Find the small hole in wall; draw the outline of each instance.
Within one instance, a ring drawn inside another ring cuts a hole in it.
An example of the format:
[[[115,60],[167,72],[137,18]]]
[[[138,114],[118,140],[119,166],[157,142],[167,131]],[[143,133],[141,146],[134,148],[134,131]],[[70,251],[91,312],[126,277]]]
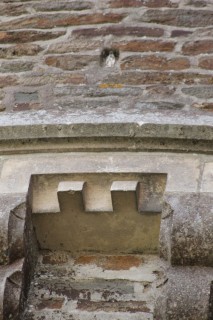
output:
[[[119,50],[115,48],[103,48],[100,55],[100,64],[101,66],[105,66],[110,68],[114,66],[119,57]]]

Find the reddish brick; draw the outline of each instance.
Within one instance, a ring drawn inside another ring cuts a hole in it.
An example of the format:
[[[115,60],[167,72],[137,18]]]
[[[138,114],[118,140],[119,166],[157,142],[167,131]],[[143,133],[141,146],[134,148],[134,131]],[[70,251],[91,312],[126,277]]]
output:
[[[65,34],[67,32],[63,31],[34,31],[30,30],[26,31],[24,30],[20,30],[22,31],[0,31],[0,43],[22,43],[35,41],[46,40],[50,40],[61,36]]]
[[[171,37],[183,37],[188,36],[192,34],[192,31],[180,30],[172,30],[171,35]]]
[[[28,56],[37,55],[43,49],[39,46],[40,45],[28,43],[30,44],[19,44],[14,46],[6,47],[0,47],[0,58],[15,58],[18,56]]]
[[[176,43],[174,42],[169,41],[151,40],[129,40],[131,41],[126,41],[113,43],[113,47],[117,48],[123,51],[136,52],[149,52],[147,51],[156,52],[169,52],[173,51],[174,48]]]
[[[138,21],[143,22],[158,23],[168,25],[184,27],[199,27],[212,26],[213,16],[213,11],[207,10],[198,10],[184,9],[156,10],[152,10],[150,9],[138,18]]]
[[[125,36],[134,36],[141,37],[145,36],[150,37],[160,37],[164,34],[164,30],[162,28],[142,27],[135,27],[115,26],[111,26],[107,27],[97,28],[77,29],[72,32],[72,34],[78,38],[79,37],[90,37],[103,36],[110,35],[110,34],[118,37]]]
[[[76,70],[83,69],[91,63],[91,62],[100,60],[99,59],[99,57],[91,55],[62,55],[58,56],[50,56],[45,59],[45,62],[47,65],[63,69],[64,70]]]
[[[198,83],[203,84],[213,84],[213,75],[207,75],[195,73],[173,72],[148,72],[132,71],[130,72],[124,72],[121,74],[113,74],[109,75],[104,79],[104,83],[119,83],[129,85],[157,84],[167,85],[170,84],[194,84]]]
[[[145,70],[149,69],[158,70],[180,70],[184,69],[189,68],[190,64],[188,60],[188,59],[180,57],[181,58],[176,58],[168,59],[164,57],[152,55],[148,55],[150,56],[142,56],[144,57],[137,56],[133,56],[127,57],[121,61],[121,70],[138,69]]]
[[[213,53],[213,40],[197,40],[199,41],[192,42],[188,42],[183,45],[182,50],[183,53],[189,55],[197,55],[203,53]]]
[[[125,16],[124,14],[114,13],[109,13],[105,14],[101,13],[88,14],[74,15],[67,13],[59,13],[55,14],[42,14],[15,19],[11,21],[7,22],[3,22],[0,26],[1,30],[15,29],[30,28],[49,29],[57,27],[64,27],[76,25],[92,24],[113,23],[120,22]]]
[[[15,76],[0,76],[0,88],[3,88],[7,86],[13,86],[17,84],[17,77]]]
[[[113,8],[132,7],[140,7],[144,6],[149,7],[175,7],[178,5],[168,0],[111,0],[109,4],[111,5],[109,6]]]

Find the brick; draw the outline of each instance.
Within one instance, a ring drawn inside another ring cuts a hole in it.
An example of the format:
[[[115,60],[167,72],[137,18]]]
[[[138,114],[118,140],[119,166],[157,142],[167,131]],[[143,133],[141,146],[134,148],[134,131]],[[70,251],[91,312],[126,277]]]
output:
[[[1,3],[0,6],[0,12],[3,17],[3,15],[10,16],[17,16],[22,14],[26,14],[30,12],[27,11],[27,7],[22,4],[18,3],[12,3],[14,4],[8,3]]]
[[[0,31],[0,43],[22,43],[35,41],[48,40],[54,39],[59,37],[65,34],[67,32],[63,31],[45,31],[27,30],[29,31],[23,30],[19,30],[21,31]]]
[[[186,3],[186,5],[188,5],[196,7],[206,7],[208,3],[207,1],[203,0],[188,0]]]
[[[103,46],[103,40],[98,40],[84,39],[80,40],[76,39],[70,39],[68,42],[64,41],[65,42],[54,43],[49,46],[47,53],[61,53],[76,52],[90,50],[95,50]]]
[[[172,30],[171,35],[171,37],[184,37],[188,36],[192,34],[192,31],[182,30],[178,29],[180,30]]]
[[[185,94],[197,97],[198,98],[210,99],[213,98],[213,87],[211,86],[196,86],[192,87],[184,88],[183,87],[182,92]]]
[[[3,88],[7,86],[13,86],[17,84],[17,77],[15,76],[3,76],[5,75],[1,76],[0,74],[0,88]]]
[[[124,14],[114,13],[109,13],[105,14],[101,13],[75,15],[67,13],[59,13],[55,14],[41,14],[25,17],[19,18],[8,22],[4,22],[0,24],[0,30],[8,30],[8,28],[13,29],[32,28],[45,29],[49,29],[57,27],[64,27],[76,25],[92,24],[113,23],[120,22],[125,16]]]
[[[59,68],[65,70],[71,70],[69,71],[83,69],[87,66],[92,62],[97,61],[99,61],[99,57],[91,55],[61,55],[59,56],[50,56],[45,59],[45,63],[50,66]]]
[[[43,2],[41,1],[38,3],[32,3],[31,7],[37,11],[66,11],[64,10],[73,11],[79,11],[84,10],[91,9],[94,7],[94,3],[93,3],[89,1],[59,1],[53,0],[55,1],[47,1]]]
[[[44,85],[49,84],[74,84],[72,85],[86,84],[87,82],[85,75],[78,73],[50,73],[41,72],[41,73],[32,72],[30,75],[26,75],[20,80],[20,84],[28,86]]]
[[[40,45],[28,43],[30,44],[19,44],[8,47],[0,47],[0,58],[2,59],[7,58],[7,59],[11,58],[15,58],[18,56],[30,56],[37,55],[43,49],[39,46]]]
[[[176,58],[168,59],[164,57],[152,55],[148,55],[150,56],[139,57],[141,56],[133,56],[127,57],[122,60],[120,65],[122,70],[137,69],[145,70],[149,69],[158,70],[180,70],[184,69],[189,68],[190,64],[188,60],[188,59],[180,57],[181,58]]]
[[[176,43],[174,42],[169,41],[151,40],[129,40],[131,41],[127,41],[117,42],[113,43],[113,47],[120,49],[121,51],[138,52],[149,52],[147,51],[156,52],[169,52],[173,51]]]
[[[141,22],[158,23],[168,25],[184,27],[201,27],[212,26],[213,16],[213,11],[207,10],[176,9],[164,10],[160,10],[150,9],[138,18],[137,20]]]
[[[55,253],[45,254],[43,255],[42,262],[44,264],[58,265],[63,264],[68,262],[68,255],[66,253],[62,252],[53,252]]]
[[[1,73],[17,73],[21,72],[28,71],[32,70],[34,66],[34,63],[30,61],[6,61],[1,63]]]
[[[115,8],[132,7],[140,7],[144,6],[153,8],[156,7],[173,7],[178,5],[168,0],[111,0],[109,4],[111,8]]]
[[[213,102],[204,102],[202,103],[195,103],[191,106],[197,108],[198,108],[202,110],[211,111],[213,111]]]
[[[197,55],[203,53],[213,53],[213,40],[197,40],[199,41],[192,42],[188,42],[184,44],[182,48],[182,52],[187,55]]]
[[[143,27],[132,27],[126,26],[128,27],[122,26],[111,26],[107,27],[97,28],[77,29],[73,30],[72,34],[77,37],[90,37],[103,36],[110,35],[110,34],[118,37],[125,36],[134,36],[141,37],[145,36],[150,37],[159,37],[163,36],[164,32],[165,31],[161,28]]]
[[[199,67],[203,68],[204,69],[213,70],[213,57],[206,57],[204,58],[205,57],[199,59]]]
[[[157,84],[165,85],[172,84],[188,84],[188,85],[197,83],[204,84],[213,84],[213,76],[208,74],[207,75],[203,74],[194,73],[172,72],[174,73],[166,72],[149,72],[131,71],[127,71],[120,74],[114,74],[108,75],[104,81],[105,83],[109,82],[110,83],[119,83],[129,85]]]

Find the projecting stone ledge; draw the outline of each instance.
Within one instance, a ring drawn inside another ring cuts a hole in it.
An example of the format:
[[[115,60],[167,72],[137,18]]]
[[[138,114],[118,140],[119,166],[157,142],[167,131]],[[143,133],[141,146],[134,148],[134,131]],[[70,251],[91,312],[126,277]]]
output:
[[[36,112],[5,113],[1,115],[0,122],[0,150],[6,152],[15,148],[17,151],[29,150],[40,150],[46,148],[50,149],[79,150],[96,150],[101,149],[118,150],[122,149],[135,150],[167,150],[198,151],[213,152],[212,142],[213,136],[213,116],[209,113],[205,114],[199,111],[168,110],[154,111],[149,108],[149,103],[147,103],[147,108],[141,108],[139,102],[130,110],[121,109],[112,110],[110,106],[102,113],[91,110],[67,111],[45,111],[41,110]]]

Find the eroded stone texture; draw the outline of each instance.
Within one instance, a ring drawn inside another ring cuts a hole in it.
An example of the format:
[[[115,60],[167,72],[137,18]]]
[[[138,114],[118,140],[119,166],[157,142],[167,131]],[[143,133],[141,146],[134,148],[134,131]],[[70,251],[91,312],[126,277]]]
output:
[[[161,233],[161,254],[164,258],[169,260],[170,255],[171,257],[171,265],[191,265],[212,266],[213,264],[212,246],[213,240],[213,221],[212,217],[213,209],[213,198],[212,193],[194,193],[174,194],[170,194],[166,194],[165,201],[167,204],[162,212]],[[172,219],[172,224],[168,221]]]
[[[23,258],[23,243],[24,221],[24,216],[25,212],[24,208],[24,204],[22,204],[25,200],[26,195],[22,194],[17,194],[15,195],[7,194],[1,195],[0,200],[1,200],[0,213],[0,265],[4,264],[3,265],[13,261],[17,258]]]
[[[170,268],[167,272],[167,280],[164,285],[162,292],[156,304],[155,313],[155,320],[178,320],[182,319],[193,320],[208,320],[209,308],[210,290],[213,274],[212,268],[184,267],[177,267],[175,268]]]

